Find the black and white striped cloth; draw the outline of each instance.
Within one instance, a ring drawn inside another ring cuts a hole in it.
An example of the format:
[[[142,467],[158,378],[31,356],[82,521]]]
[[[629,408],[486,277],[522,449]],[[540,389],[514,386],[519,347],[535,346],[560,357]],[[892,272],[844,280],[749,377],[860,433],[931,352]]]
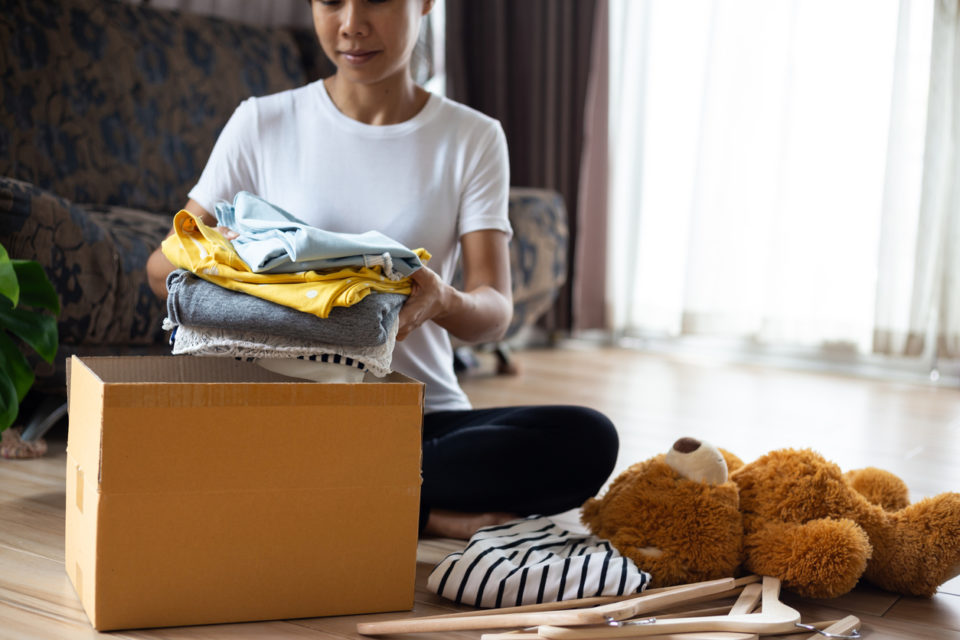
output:
[[[651,575],[637,568],[633,561],[620,555],[608,541],[587,534],[568,532],[545,517],[533,517],[479,530],[470,540],[464,550],[449,555],[435,567],[428,579],[427,587],[444,598],[478,607],[496,608],[605,595],[619,595],[641,592],[650,583]]]
[[[361,370],[365,369],[365,365],[362,361],[349,357],[336,354],[323,353],[305,356],[301,355],[294,356],[296,360],[337,364],[351,367],[355,367]],[[235,356],[234,359],[240,361],[253,363],[264,358]]]

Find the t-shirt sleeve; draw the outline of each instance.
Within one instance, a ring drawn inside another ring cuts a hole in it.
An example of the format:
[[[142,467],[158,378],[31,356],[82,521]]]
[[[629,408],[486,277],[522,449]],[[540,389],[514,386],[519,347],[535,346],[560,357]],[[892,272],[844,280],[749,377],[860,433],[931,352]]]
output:
[[[499,123],[495,123],[488,131],[482,142],[476,161],[466,178],[460,206],[459,232],[461,236],[473,231],[488,229],[500,230],[512,236],[512,230],[508,217],[509,173],[509,159],[505,135]]]
[[[244,190],[257,193],[254,149],[258,130],[256,107],[254,99],[247,99],[238,106],[220,133],[198,182],[189,192],[188,197],[198,203],[208,212],[213,214],[216,203],[223,201],[232,202],[235,194]]]

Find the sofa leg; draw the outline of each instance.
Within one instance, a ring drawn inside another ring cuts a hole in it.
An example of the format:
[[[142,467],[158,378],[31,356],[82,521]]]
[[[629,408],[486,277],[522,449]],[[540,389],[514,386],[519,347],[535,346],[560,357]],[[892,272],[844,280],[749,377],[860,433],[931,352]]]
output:
[[[498,342],[494,347],[494,352],[497,358],[497,373],[501,375],[517,375],[519,370],[516,364],[513,360],[507,343],[503,342]]]
[[[17,427],[12,427],[4,431],[0,440],[0,454],[3,458],[16,459],[35,458],[43,456],[47,450],[47,445],[43,437],[67,412],[67,405],[61,397],[50,396],[41,401],[38,407],[34,409],[29,422],[25,428]]]
[[[459,374],[467,372],[478,367],[479,363],[473,352],[471,347],[467,346],[459,347],[454,350],[454,371]]]
[[[519,374],[519,369],[511,354],[510,349],[504,341],[495,343],[486,343],[475,348],[485,352],[492,351],[496,357],[495,364],[495,375],[515,375]],[[474,351],[474,347],[462,346],[453,350],[454,369],[457,374],[465,374],[481,368],[481,363]]]
[[[41,439],[67,412],[67,404],[62,397],[51,396],[44,399],[34,411],[21,436],[24,442],[31,442]]]

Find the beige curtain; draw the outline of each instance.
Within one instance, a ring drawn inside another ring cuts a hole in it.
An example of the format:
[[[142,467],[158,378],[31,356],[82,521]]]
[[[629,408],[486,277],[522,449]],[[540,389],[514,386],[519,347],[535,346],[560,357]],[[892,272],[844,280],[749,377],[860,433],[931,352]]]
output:
[[[609,181],[608,177],[609,41],[608,11],[607,0],[597,0],[584,118],[584,136],[577,208],[576,212],[579,235],[573,259],[573,305],[572,318],[574,330],[603,329],[607,327],[605,290],[606,286],[607,214]]]
[[[929,358],[935,363],[938,358],[960,357],[960,13],[956,0],[936,0],[930,56],[926,133],[922,157],[922,175],[919,215],[911,220],[898,205],[885,207],[881,241],[881,260],[877,290],[877,307],[874,352],[886,354]],[[896,175],[898,168],[888,166],[888,175]],[[901,9],[909,11],[910,3],[905,0]],[[892,205],[898,204],[896,198],[887,198]],[[896,146],[896,137],[892,135],[891,146]],[[922,29],[930,25],[916,25]]]

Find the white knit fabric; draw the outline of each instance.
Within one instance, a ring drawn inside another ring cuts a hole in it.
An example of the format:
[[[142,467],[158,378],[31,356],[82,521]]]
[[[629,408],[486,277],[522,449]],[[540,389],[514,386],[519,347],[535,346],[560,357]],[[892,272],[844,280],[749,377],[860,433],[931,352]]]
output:
[[[435,567],[428,579],[427,587],[444,598],[477,607],[496,608],[597,596],[618,595],[641,592],[650,583],[650,574],[638,569],[632,560],[620,555],[609,542],[588,534],[573,533],[562,528],[545,517],[533,516],[526,519],[482,529],[475,533],[464,550],[449,555]]]
[[[176,355],[185,354],[207,356],[234,357],[246,359],[288,358],[307,357],[324,354],[338,355],[363,362],[367,370],[380,378],[391,372],[391,361],[399,324],[395,321],[383,345],[348,347],[296,340],[257,332],[237,332],[214,328],[197,328],[186,325],[177,325],[173,340],[172,353]]]
[[[265,369],[285,376],[318,382],[335,383],[357,383],[362,382],[366,365],[350,358],[341,358],[334,356],[325,355],[318,359],[314,360],[302,358],[262,358],[254,360],[255,364]],[[335,357],[339,362],[322,359]]]

